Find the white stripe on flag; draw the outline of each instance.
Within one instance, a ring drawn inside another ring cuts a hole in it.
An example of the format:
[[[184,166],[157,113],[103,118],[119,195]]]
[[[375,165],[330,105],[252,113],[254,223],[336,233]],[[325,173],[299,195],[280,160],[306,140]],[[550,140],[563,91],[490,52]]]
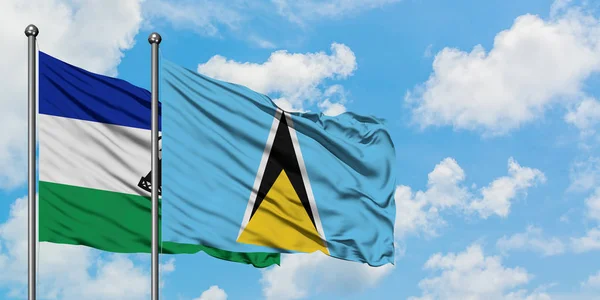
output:
[[[145,191],[137,186],[142,176],[146,176],[151,170],[151,131],[137,128],[114,125],[39,114],[39,180],[44,181],[69,185],[137,195],[150,195]]]

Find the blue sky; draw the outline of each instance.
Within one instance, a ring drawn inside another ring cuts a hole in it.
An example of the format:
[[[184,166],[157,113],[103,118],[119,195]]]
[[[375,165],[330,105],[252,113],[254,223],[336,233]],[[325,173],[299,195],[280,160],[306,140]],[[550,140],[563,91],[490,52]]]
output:
[[[396,147],[398,176],[396,238],[398,254],[395,267],[371,268],[314,254],[283,257],[282,266],[263,270],[217,260],[202,254],[164,259],[162,299],[600,299],[600,140],[597,133],[600,123],[600,5],[591,1],[498,1],[386,0],[232,1],[226,5],[219,1],[110,0],[100,4],[89,1],[31,1],[30,7],[16,5],[21,1],[11,0],[0,3],[1,37],[12,46],[1,49],[0,85],[6,96],[1,98],[0,126],[8,129],[0,148],[0,271],[0,299],[22,298],[26,287],[25,203],[16,199],[26,196],[25,139],[25,26],[33,22],[40,28],[39,49],[92,71],[115,76],[149,89],[150,49],[146,37],[155,30],[162,35],[161,56],[215,78],[237,82],[270,95],[282,107],[336,114],[345,110],[386,119]],[[150,260],[144,255],[115,256],[81,247],[41,244],[40,281],[44,298],[71,299],[148,299]]]

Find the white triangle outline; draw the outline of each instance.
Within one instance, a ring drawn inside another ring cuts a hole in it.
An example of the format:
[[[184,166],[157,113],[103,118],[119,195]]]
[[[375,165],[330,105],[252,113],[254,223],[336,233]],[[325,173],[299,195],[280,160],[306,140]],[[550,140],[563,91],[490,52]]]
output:
[[[266,166],[272,147],[274,140],[282,115],[285,116],[295,152],[297,157],[302,179],[305,187],[318,234],[319,234],[323,242],[324,247],[329,251],[328,249],[324,232],[312,189],[308,176],[306,168],[295,129],[293,123],[291,116],[279,109],[277,109],[275,115],[261,160],[255,181],[252,189],[250,195],[241,226],[236,240],[239,238],[248,224],[260,184],[262,181]]]

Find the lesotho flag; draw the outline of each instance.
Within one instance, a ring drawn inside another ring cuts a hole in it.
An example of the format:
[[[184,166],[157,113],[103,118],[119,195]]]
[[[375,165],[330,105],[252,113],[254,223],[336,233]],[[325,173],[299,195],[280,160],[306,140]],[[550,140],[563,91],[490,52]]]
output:
[[[151,242],[151,202],[150,198],[151,138],[151,92],[122,80],[92,73],[59,60],[39,51],[39,237],[40,241],[87,246],[111,252],[132,253],[149,253]],[[195,253],[203,251],[217,258],[264,267],[279,263],[280,255],[276,253],[244,253],[227,251],[194,243],[163,242],[161,252],[167,254]]]
[[[266,96],[242,86],[213,79],[163,59],[161,71],[163,144],[162,153],[163,207],[163,240],[173,242],[205,245],[230,251],[251,252],[307,253],[319,251],[336,258],[379,266],[393,262],[394,257],[395,185],[395,151],[389,133],[380,119],[348,113],[333,117],[312,113],[292,113],[281,110]]]

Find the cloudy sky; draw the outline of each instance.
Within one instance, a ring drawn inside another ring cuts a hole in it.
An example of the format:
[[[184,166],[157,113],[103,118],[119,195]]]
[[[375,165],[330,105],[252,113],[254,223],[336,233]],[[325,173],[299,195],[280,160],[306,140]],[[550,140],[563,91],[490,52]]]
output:
[[[273,299],[600,299],[600,134],[600,4],[595,1],[559,0],[490,0],[486,1],[406,0],[266,0],[262,1],[174,0],[0,0],[0,106],[0,299],[18,299],[26,296],[27,245],[26,240],[26,39],[22,31],[30,22],[40,27],[39,50],[91,71],[124,79],[149,89],[150,53],[147,37],[153,30],[162,33],[161,56],[211,77],[239,83],[271,96],[284,109],[322,112],[333,115],[348,111],[386,118],[396,146],[398,172],[396,236],[397,264],[378,268],[332,259],[319,254],[283,256],[282,266],[263,269],[216,260],[201,253],[161,259],[162,299],[184,300]],[[115,255],[86,248],[41,243],[38,288],[42,299],[149,299],[150,263],[148,255]]]

